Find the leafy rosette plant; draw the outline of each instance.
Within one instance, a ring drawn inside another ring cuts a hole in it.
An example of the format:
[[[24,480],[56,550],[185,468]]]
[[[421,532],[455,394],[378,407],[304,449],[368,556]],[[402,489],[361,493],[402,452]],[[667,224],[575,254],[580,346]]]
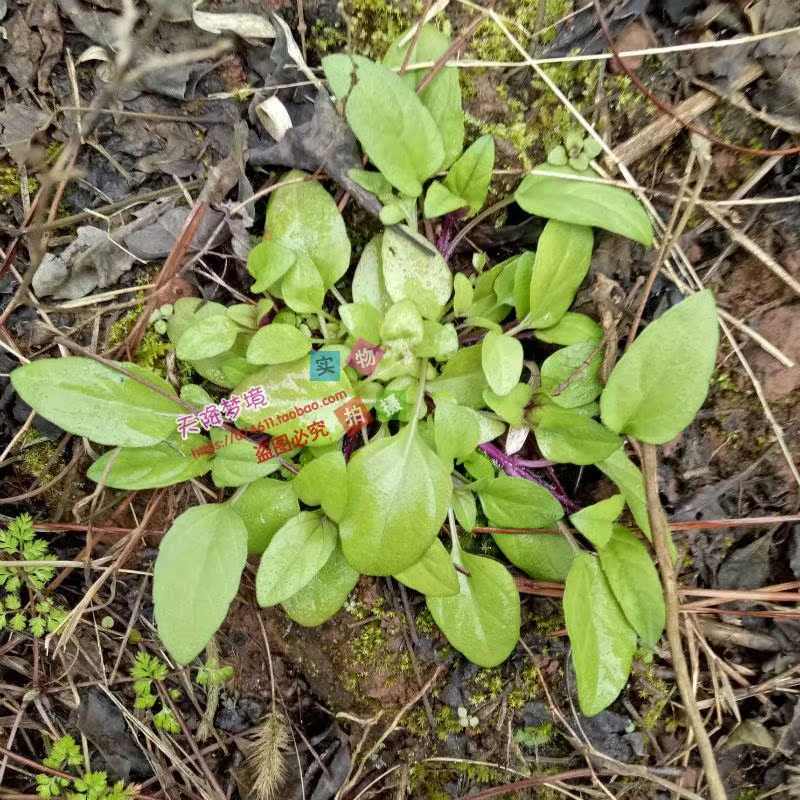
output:
[[[428,609],[451,645],[480,666],[497,666],[514,651],[520,634],[520,600],[513,576],[503,561],[471,551],[471,533],[480,519],[499,529],[551,529],[567,516],[582,540],[551,533],[492,535],[504,559],[534,579],[566,582],[564,605],[582,710],[594,715],[613,701],[627,680],[636,643],[655,646],[665,621],[658,574],[645,543],[618,521],[626,506],[646,538],[650,533],[641,472],[625,453],[625,434],[650,443],[666,443],[690,423],[705,398],[715,359],[718,335],[714,300],[707,291],[686,299],[647,326],[602,382],[604,333],[594,320],[570,309],[590,266],[596,227],[651,245],[650,218],[636,199],[621,188],[568,178],[598,176],[581,162],[542,165],[522,181],[514,197],[521,209],[546,220],[537,248],[490,267],[479,253],[471,271],[454,273],[442,255],[461,220],[478,212],[486,201],[495,159],[492,138],[479,137],[466,150],[458,73],[445,67],[429,81],[413,62],[438,60],[450,43],[436,28],[425,26],[404,75],[393,70],[407,60],[404,46],[392,45],[382,64],[358,56],[332,55],[322,63],[333,94],[374,169],[352,170],[349,176],[381,199],[384,230],[367,243],[350,275],[351,244],[337,204],[321,184],[296,170],[286,175],[268,201],[265,236],[247,259],[256,301],[228,306],[195,298],[178,300],[166,328],[178,356],[204,380],[175,389],[160,377],[131,364],[105,365],[83,357],[37,360],[11,374],[15,389],[37,412],[65,429],[113,448],[91,465],[89,477],[112,488],[147,489],[204,477],[232,492],[225,502],[191,507],[176,518],[160,547],[153,580],[157,630],[170,654],[181,664],[194,660],[223,622],[249,555],[259,557],[255,594],[261,606],[281,605],[289,618],[308,627],[322,624],[342,607],[361,574],[391,576],[425,596]],[[618,486],[618,494],[580,510],[536,467],[502,446],[530,435],[547,464],[595,465]],[[537,366],[526,353],[519,335],[558,347]],[[420,234],[420,215],[442,219],[435,244]]]

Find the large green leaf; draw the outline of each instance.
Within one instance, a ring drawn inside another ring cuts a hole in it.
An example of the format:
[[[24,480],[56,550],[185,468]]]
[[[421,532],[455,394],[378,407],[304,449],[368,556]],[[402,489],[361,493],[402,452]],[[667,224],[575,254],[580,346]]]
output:
[[[235,493],[228,502],[229,507],[241,518],[247,530],[248,538],[248,553],[253,554],[263,554],[276,532],[287,522],[299,514],[300,508],[292,483],[264,477],[254,480]]]
[[[503,476],[478,483],[478,493],[484,513],[491,524],[500,527],[531,528],[550,527],[565,514],[559,503],[545,488],[523,478]]]
[[[539,449],[544,457],[558,463],[571,463],[579,465],[589,465],[605,459],[622,446],[622,440],[615,434],[591,418],[582,415],[571,409],[566,409],[551,404],[532,409],[529,415]]]
[[[201,652],[225,619],[230,605],[236,595],[247,556],[247,531],[239,516],[223,503],[192,507],[177,517],[161,543],[154,568],[153,593],[156,622],[161,639],[170,655],[180,664],[186,664]]]
[[[492,559],[467,553],[461,553],[462,566],[470,576],[458,572],[459,594],[445,597],[426,597],[427,606],[434,620],[452,646],[477,665],[488,668],[498,665],[512,653],[519,638],[520,628],[520,599],[514,580],[506,568]]]
[[[644,532],[648,539],[652,538],[643,479],[641,472],[625,453],[624,448],[619,448],[606,458],[597,462],[596,466],[617,485],[624,497],[629,509],[640,529]]]
[[[240,439],[226,431],[218,428],[211,428],[210,435],[215,447],[215,456],[212,463],[212,480],[217,487],[238,487],[275,472],[281,464],[277,459],[263,460],[259,463],[258,454],[258,446],[255,441],[245,437]]]
[[[275,533],[261,558],[256,578],[256,596],[259,604],[264,607],[280,603],[298,592],[316,575],[329,559],[337,543],[337,528],[320,512],[301,512],[286,523]]]
[[[675,438],[694,418],[705,400],[716,359],[719,331],[714,299],[710,290],[705,290],[682,301],[645,328],[613,369],[600,401],[602,421],[612,430],[630,435],[648,443],[661,444]]]
[[[625,618],[610,588],[596,557],[583,553],[575,558],[566,580],[563,603],[566,625],[572,646],[572,654],[577,681],[578,696],[581,710],[587,716],[594,716],[611,704],[627,682],[636,645],[636,634]]]
[[[40,415],[72,434],[86,437],[100,444],[129,447],[141,447],[157,444],[177,430],[176,418],[187,413],[177,401],[164,396],[134,379],[90,359],[79,357],[67,357],[55,359],[40,359],[11,371],[11,382],[20,397]],[[123,368],[174,395],[172,388],[155,374],[131,364],[119,364]]]
[[[584,279],[590,266],[593,242],[593,234],[590,228],[551,220],[546,223],[538,243],[531,275],[529,312],[531,326],[537,328],[547,328],[556,324],[573,303],[578,288]]]
[[[546,581],[565,581],[576,552],[562,534],[492,534],[492,538],[509,561],[534,579]]]
[[[168,486],[205,474],[212,466],[212,455],[204,450],[210,444],[204,436],[193,434],[182,440],[176,432],[165,441],[153,446],[138,448],[116,448],[97,459],[87,471],[87,477],[96,482],[103,479],[106,486],[112,488],[138,490]]]
[[[441,168],[447,168],[462,151],[464,139],[464,117],[461,105],[461,94],[457,67],[445,67],[439,71],[431,82],[419,95],[422,102],[434,119],[442,139],[445,156]],[[450,39],[432,24],[425,24],[419,35],[409,62],[435,62],[445,53],[450,44]],[[414,36],[408,31],[389,47],[383,59],[385,65],[391,67],[401,67]],[[414,90],[429,70],[408,70],[402,79]],[[400,44],[405,39],[406,44]]]
[[[312,447],[328,445],[342,436],[344,430],[334,411],[352,397],[352,388],[345,370],[341,370],[338,381],[311,381],[308,356],[289,363],[267,366],[252,374],[236,388],[235,393],[240,395],[252,386],[263,386],[265,395],[269,400],[269,407],[265,409],[245,409],[237,421],[237,426],[246,428],[265,420],[270,422],[267,432],[273,437],[284,435],[292,437],[297,431],[308,439],[302,442]],[[309,426],[321,422],[329,435],[319,435],[315,440],[309,430]],[[340,349],[340,363],[344,363],[346,350]],[[340,399],[335,399],[342,393],[346,394]]]
[[[482,368],[488,384],[492,391],[499,395],[507,395],[519,382],[523,365],[523,349],[521,343],[511,336],[505,335],[497,331],[489,331],[482,342],[481,351],[481,358]]]
[[[625,526],[615,525],[610,539],[606,545],[599,548],[600,563],[614,595],[628,621],[644,643],[652,647],[658,643],[665,624],[665,607],[659,575],[645,546]]]
[[[435,597],[442,596],[450,596],[459,593],[459,584],[456,570],[452,562],[450,555],[440,540],[436,538],[420,559],[409,567],[401,572],[394,575],[396,579],[405,585],[427,596]]]
[[[341,548],[338,544],[324,565],[306,585],[296,593],[282,601],[282,607],[289,618],[301,625],[308,627],[321,625],[335,614],[343,605],[358,581],[359,573],[352,568],[344,557]]]
[[[516,201],[525,211],[538,216],[578,225],[599,227],[627,237],[648,246],[652,245],[653,231],[648,214],[636,198],[625,189],[591,182],[539,175],[534,172],[523,179],[515,194]],[[591,170],[581,173],[568,166],[557,166],[546,164],[538,168],[544,171],[595,178],[600,177]]]
[[[389,68],[358,55],[335,54],[323,58],[322,65],[337,100],[343,102],[345,116],[367,155],[383,175],[403,194],[416,198],[422,191],[422,183],[431,177],[444,163],[445,153],[441,135],[431,114],[411,87]]]
[[[424,237],[405,226],[393,226],[383,233],[381,259],[385,288],[394,302],[407,299],[413,301],[422,316],[431,320],[438,319],[452,292],[452,276],[449,268],[442,257]]]
[[[555,404],[567,408],[575,408],[591,402],[599,396],[603,388],[599,375],[602,359],[596,343],[584,342],[559,349],[543,362],[540,369],[541,387],[550,397]]]
[[[423,441],[413,426],[409,424],[393,437],[377,440],[355,453],[347,468],[348,494],[347,510],[340,527],[343,550],[350,564],[360,572],[372,575],[392,575],[407,569],[424,554],[436,536],[446,515],[452,490],[450,471],[441,460]]]
[[[347,503],[347,474],[344,456],[340,450],[333,450],[307,463],[291,482],[301,501],[308,505],[321,506],[326,515],[337,523],[343,518]]]
[[[343,219],[333,198],[317,180],[305,180],[279,187],[271,194],[267,209],[265,224],[266,234],[274,241],[293,251],[303,253],[309,257],[321,277],[326,291],[349,269],[351,247]],[[302,171],[293,170],[281,177],[280,183],[311,177]]]

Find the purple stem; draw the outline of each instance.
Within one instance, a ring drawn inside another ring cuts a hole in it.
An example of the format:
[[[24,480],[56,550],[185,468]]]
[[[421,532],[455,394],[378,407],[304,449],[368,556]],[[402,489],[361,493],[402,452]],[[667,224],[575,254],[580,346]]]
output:
[[[545,488],[570,512],[578,511],[580,507],[568,497],[560,486],[555,486],[527,469],[523,464],[521,459],[506,454],[495,445],[488,443],[479,445],[479,449],[492,459],[493,463],[500,469],[510,476],[522,478],[535,483]]]

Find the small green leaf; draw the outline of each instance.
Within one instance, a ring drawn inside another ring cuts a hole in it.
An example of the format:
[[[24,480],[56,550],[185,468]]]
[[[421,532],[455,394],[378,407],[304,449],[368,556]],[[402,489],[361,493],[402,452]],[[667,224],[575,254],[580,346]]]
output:
[[[552,220],[547,222],[539,240],[532,270],[530,288],[530,325],[535,328],[547,328],[556,324],[571,306],[578,288],[584,279],[590,266],[593,242],[593,235],[590,228]]]
[[[447,361],[439,377],[428,383],[428,392],[435,398],[446,395],[461,405],[476,409],[484,407],[483,393],[487,386],[487,382],[482,369],[482,348],[480,344],[461,349]]]
[[[209,441],[201,435],[190,435],[184,442],[176,432],[165,441],[154,446],[138,448],[117,448],[106,453],[94,462],[87,472],[87,477],[96,482],[103,479],[106,486],[112,488],[138,490],[168,486],[185,481],[204,474],[211,468],[212,456],[200,451]]]
[[[513,302],[515,308],[517,320],[521,322],[530,312],[530,288],[534,264],[536,256],[535,252],[526,251],[517,257],[517,265],[514,271]]]
[[[381,258],[385,287],[394,302],[407,299],[414,302],[422,316],[431,320],[437,320],[452,292],[452,276],[449,268],[442,257],[424,237],[405,226],[396,226],[386,230],[383,235]]]
[[[507,394],[503,396],[497,394],[488,389],[484,391],[485,404],[500,416],[504,420],[514,427],[521,427],[524,421],[524,411],[530,402],[533,395],[533,388],[527,384],[519,383]]]
[[[577,530],[587,538],[594,546],[599,548],[605,546],[611,537],[614,523],[623,511],[625,500],[623,494],[617,494],[591,505],[587,506],[570,516],[570,520]]]
[[[450,555],[437,537],[419,560],[403,571],[394,575],[396,579],[405,585],[427,596],[436,597],[456,595],[459,591],[459,584],[456,570],[452,563]]]
[[[436,449],[443,462],[450,463],[454,460],[461,460],[467,457],[478,445],[481,437],[480,425],[472,410],[458,405],[449,400],[443,398],[437,403],[434,415]]]
[[[567,408],[575,408],[591,402],[599,396],[603,388],[599,376],[602,360],[597,344],[590,342],[584,342],[559,349],[542,363],[540,370],[541,387],[555,404]]]
[[[599,549],[600,564],[615,597],[630,624],[645,644],[654,647],[658,642],[665,625],[665,605],[659,575],[645,546],[624,526],[614,525],[611,537],[607,544]]]
[[[488,134],[478,138],[453,164],[444,181],[444,185],[452,194],[464,199],[469,204],[470,216],[476,214],[482,207],[486,199],[491,181],[495,155],[494,138]]]
[[[181,400],[191,405],[198,410],[202,410],[206,405],[214,403],[213,399],[206,390],[196,384],[184,384],[180,389],[180,396]]]
[[[501,551],[509,561],[531,577],[538,580],[564,582],[576,553],[562,534],[493,534],[492,537]]]
[[[400,191],[412,197],[420,196],[423,184],[444,164],[445,156],[442,138],[431,114],[411,87],[389,68],[358,55],[337,54],[324,57],[321,64],[338,100],[344,102],[344,114],[364,150],[378,170]],[[342,79],[345,75],[352,76],[350,80]]]
[[[351,252],[351,247],[343,219],[333,198],[317,180],[304,180],[280,186],[271,194],[266,213],[265,230],[273,241],[297,253],[302,253],[310,259],[319,275],[325,291],[343,276],[349,267]],[[302,171],[294,170],[282,176],[278,184],[312,177]]]
[[[495,331],[489,331],[483,341],[481,349],[481,362],[483,371],[490,388],[498,395],[508,395],[519,383],[523,365],[523,349],[521,344],[517,339]]]
[[[361,169],[350,169],[347,173],[348,177],[360,186],[370,192],[376,195],[382,203],[386,203],[393,195],[393,187],[385,177],[379,172]]]
[[[275,534],[285,523],[299,514],[300,508],[292,483],[272,479],[264,477],[254,480],[235,493],[228,502],[229,507],[239,516],[247,529],[248,539],[248,553],[259,555],[264,552]]]
[[[600,401],[602,421],[613,430],[653,444],[663,444],[676,437],[694,418],[704,402],[716,360],[719,330],[714,299],[709,289],[705,290],[682,301],[645,328],[613,369]]]
[[[100,444],[128,447],[144,447],[157,444],[177,430],[176,418],[187,412],[176,400],[162,395],[134,379],[90,359],[78,356],[54,359],[40,359],[11,371],[11,382],[20,397],[40,415],[73,434],[86,437]],[[172,387],[161,378],[145,369],[127,363],[118,365],[161,388],[165,393],[174,394]]]
[[[248,333],[238,335],[231,349],[210,358],[195,359],[191,361],[192,368],[205,379],[219,386],[230,388],[234,387],[257,368],[246,361],[245,355],[252,334]]]
[[[603,333],[602,329],[596,322],[586,315],[574,312],[566,312],[556,324],[548,328],[535,331],[536,337],[542,341],[564,346],[568,346],[584,342],[598,342],[602,339]]]
[[[261,558],[256,578],[256,596],[259,604],[263,607],[274,605],[283,601],[300,591],[316,575],[329,559],[337,543],[337,528],[320,512],[301,512],[286,523],[275,533]]]
[[[176,345],[176,356],[182,360],[192,360],[212,357],[230,349],[241,330],[240,326],[227,316],[216,315],[208,317],[195,319],[182,334]]]
[[[467,276],[460,272],[455,274],[454,279],[454,291],[453,310],[456,315],[463,315],[472,304],[473,298],[473,287]]]
[[[344,515],[347,503],[347,475],[344,457],[340,450],[335,450],[309,461],[294,478],[292,484],[300,500],[309,506],[321,506],[326,515],[335,522],[340,522]]]
[[[462,108],[458,69],[454,67],[446,67],[438,71],[429,85],[418,94],[420,98],[433,117],[442,139],[444,150],[444,160],[441,167],[446,169],[462,151],[464,140],[464,116]],[[417,38],[408,30],[389,47],[382,62],[391,67],[398,67],[402,65],[411,42],[417,39],[410,62],[436,62],[447,50],[450,45],[450,39],[433,24],[425,24]],[[413,90],[427,74],[427,70],[408,70],[402,78]]]
[[[561,505],[545,488],[523,478],[503,476],[480,483],[478,493],[484,513],[492,525],[499,527],[530,528],[550,527],[564,515]]]
[[[462,197],[456,194],[451,191],[438,181],[433,181],[429,186],[425,196],[424,207],[424,216],[429,219],[438,218],[464,207],[468,205],[467,201]]]
[[[238,303],[227,308],[227,316],[243,328],[256,329],[258,320],[257,308],[255,304],[245,303]]]
[[[642,474],[638,468],[625,454],[624,448],[620,448],[604,459],[597,462],[596,466],[609,478],[615,483],[622,493],[634,519],[647,538],[652,540],[645,492]]]
[[[454,487],[452,498],[452,506],[457,522],[466,532],[471,533],[476,524],[477,512],[475,497],[473,493],[466,488],[462,487]]]
[[[487,668],[497,666],[513,652],[519,638],[520,628],[520,599],[514,580],[506,568],[493,559],[462,552],[460,561],[470,577],[458,572],[459,594],[446,597],[426,597],[426,603],[433,618],[452,646],[477,665]]]
[[[384,311],[391,305],[392,301],[388,294],[384,283],[381,256],[383,234],[378,234],[369,241],[363,251],[353,275],[352,288],[353,302],[358,303],[365,303],[371,305],[380,312]]]
[[[577,225],[599,227],[632,239],[646,246],[651,246],[653,238],[653,229],[648,215],[641,203],[629,192],[617,187],[591,182],[539,175],[535,172],[523,179],[515,194],[516,202],[527,212],[539,216]],[[547,164],[541,166],[542,171],[597,178],[598,174],[593,171],[581,173],[568,166],[558,166]]]
[[[278,459],[265,460],[260,463],[257,455],[258,447],[256,442],[245,437],[239,439],[233,434],[218,428],[211,428],[209,432],[216,451],[212,463],[212,479],[216,487],[238,487],[275,472],[280,466]]]
[[[636,645],[636,634],[625,618],[608,584],[597,558],[583,552],[575,558],[566,581],[563,603],[566,625],[572,646],[572,655],[577,681],[578,696],[581,710],[586,716],[594,716],[607,707],[615,700],[627,681]]]
[[[417,346],[415,351],[418,358],[433,358],[439,361],[445,360],[458,351],[459,347],[458,336],[455,327],[452,323],[442,324],[428,320],[423,320],[423,339]]]
[[[241,518],[223,503],[192,507],[177,517],[161,543],[154,569],[153,592],[156,622],[161,639],[170,655],[180,664],[188,663],[203,650],[226,617],[230,604],[236,595],[247,555],[247,532]]]
[[[409,567],[422,556],[438,533],[447,511],[452,490],[450,471],[441,460],[422,440],[412,424],[402,429],[398,435],[374,441],[354,454],[347,467],[348,495],[347,510],[340,527],[343,550],[350,564],[360,572],[372,575],[396,574]]]
[[[423,320],[415,304],[410,300],[405,300],[393,304],[386,312],[380,327],[380,341],[390,347],[399,347],[410,350],[422,341],[424,334]]]
[[[341,551],[341,547],[337,545],[324,565],[306,585],[292,596],[282,601],[282,607],[289,618],[301,625],[308,627],[319,626],[332,617],[343,605],[358,581],[359,575],[349,564]]]
[[[325,289],[322,278],[312,260],[304,254],[298,253],[296,263],[291,267],[282,280],[280,288],[284,300],[291,309],[299,313],[316,313],[321,309],[325,294]]]
[[[280,242],[268,238],[259,243],[248,253],[247,268],[256,281],[251,287],[251,292],[255,294],[266,292],[277,283],[296,262],[298,253]]]
[[[380,329],[382,318],[381,314],[377,307],[368,303],[360,302],[361,303],[340,304],[339,309],[340,318],[350,334],[355,339],[362,339],[376,344],[380,344]]]
[[[247,360],[251,363],[260,365],[267,364],[276,364],[294,361],[310,352],[312,344],[308,335],[300,330],[289,325],[277,323],[273,323],[259,329],[252,338],[247,350]]]
[[[572,410],[551,405],[534,408],[529,415],[540,452],[545,458],[558,463],[570,463],[580,465],[593,464],[606,458],[622,446],[622,439],[599,423]]]

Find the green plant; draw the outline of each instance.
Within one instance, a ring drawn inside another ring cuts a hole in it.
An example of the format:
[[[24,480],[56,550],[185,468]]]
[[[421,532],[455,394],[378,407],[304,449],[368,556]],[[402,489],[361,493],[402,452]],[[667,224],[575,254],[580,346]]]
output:
[[[71,778],[64,778],[41,773],[36,776],[37,794],[44,800],[62,796],[70,800],[128,800],[135,796],[135,788],[132,784],[126,787],[122,780],[109,785],[106,773],[101,771],[86,771],[82,775]],[[54,742],[49,755],[43,761],[44,766],[56,770],[63,771],[69,768],[83,765],[83,757],[79,748],[71,735],[65,735]]]
[[[39,593],[54,577],[55,569],[40,563],[32,565],[27,564],[17,567],[12,565],[0,566],[0,586],[6,593],[0,600],[0,628],[7,626],[18,633],[27,629],[35,636],[39,637],[56,629],[65,616],[65,612],[49,597],[43,597]],[[25,562],[38,562],[55,560],[55,556],[49,552],[47,542],[37,537],[29,514],[22,514],[13,520],[0,535],[0,557]],[[29,604],[24,604],[19,594],[23,587],[27,589],[31,597]]]
[[[564,144],[568,163],[543,165],[524,178],[513,198],[523,210],[547,220],[536,250],[489,267],[485,254],[475,253],[472,272],[453,274],[445,259],[460,223],[485,203],[494,161],[494,141],[484,136],[465,149],[458,72],[447,67],[421,88],[419,69],[397,74],[407,46],[392,45],[382,64],[357,56],[329,55],[322,66],[338,103],[375,170],[352,170],[349,177],[380,198],[385,230],[366,245],[349,283],[349,300],[336,288],[350,265],[351,245],[342,216],[327,190],[300,171],[289,172],[269,198],[265,236],[247,260],[258,302],[229,306],[188,297],[177,301],[166,328],[177,355],[208,383],[183,385],[179,397],[165,381],[136,365],[108,365],[84,358],[41,359],[14,371],[11,380],[23,399],[61,427],[113,448],[91,466],[88,476],[113,488],[148,489],[210,474],[215,487],[235,489],[226,502],[189,508],[176,518],[161,545],[154,572],[155,615],[161,639],[176,661],[187,664],[199,654],[224,620],[249,555],[261,556],[255,590],[261,606],[281,604],[288,617],[303,625],[320,625],[344,606],[360,575],[389,575],[426,596],[427,609],[451,645],[480,666],[495,667],[515,649],[520,629],[520,599],[509,568],[459,537],[456,525],[472,533],[480,514],[493,528],[550,529],[572,511],[570,520],[592,548],[560,534],[492,535],[506,559],[535,579],[566,582],[564,605],[582,710],[593,715],[613,701],[627,680],[636,641],[653,646],[663,630],[664,612],[658,576],[646,546],[617,520],[626,504],[646,537],[650,532],[641,473],[625,453],[623,434],[654,444],[671,440],[690,422],[706,397],[718,338],[714,300],[708,291],[692,296],[650,323],[613,369],[605,387],[600,376],[604,335],[596,321],[569,310],[590,266],[595,226],[650,246],[653,235],[649,217],[634,196],[598,180],[587,159],[596,151],[574,137]],[[617,485],[620,493],[581,511],[530,464],[494,443],[511,428],[516,433],[529,427],[545,463],[595,465]],[[449,47],[447,36],[425,25],[411,60],[434,61]],[[536,370],[518,337],[531,336],[557,348]],[[418,232],[420,207],[438,228],[436,247]],[[370,408],[380,423],[366,438]],[[444,525],[450,534],[449,548],[438,537]]]
[[[153,683],[165,681],[168,673],[166,665],[159,659],[140,650],[136,656],[130,674],[134,679],[134,691],[135,695],[134,708],[139,709],[152,709],[158,698],[153,692]],[[157,713],[153,714],[153,723],[156,728],[169,733],[180,733],[180,725],[173,712],[164,702]],[[181,694],[176,690],[168,690],[172,699],[177,699]]]

